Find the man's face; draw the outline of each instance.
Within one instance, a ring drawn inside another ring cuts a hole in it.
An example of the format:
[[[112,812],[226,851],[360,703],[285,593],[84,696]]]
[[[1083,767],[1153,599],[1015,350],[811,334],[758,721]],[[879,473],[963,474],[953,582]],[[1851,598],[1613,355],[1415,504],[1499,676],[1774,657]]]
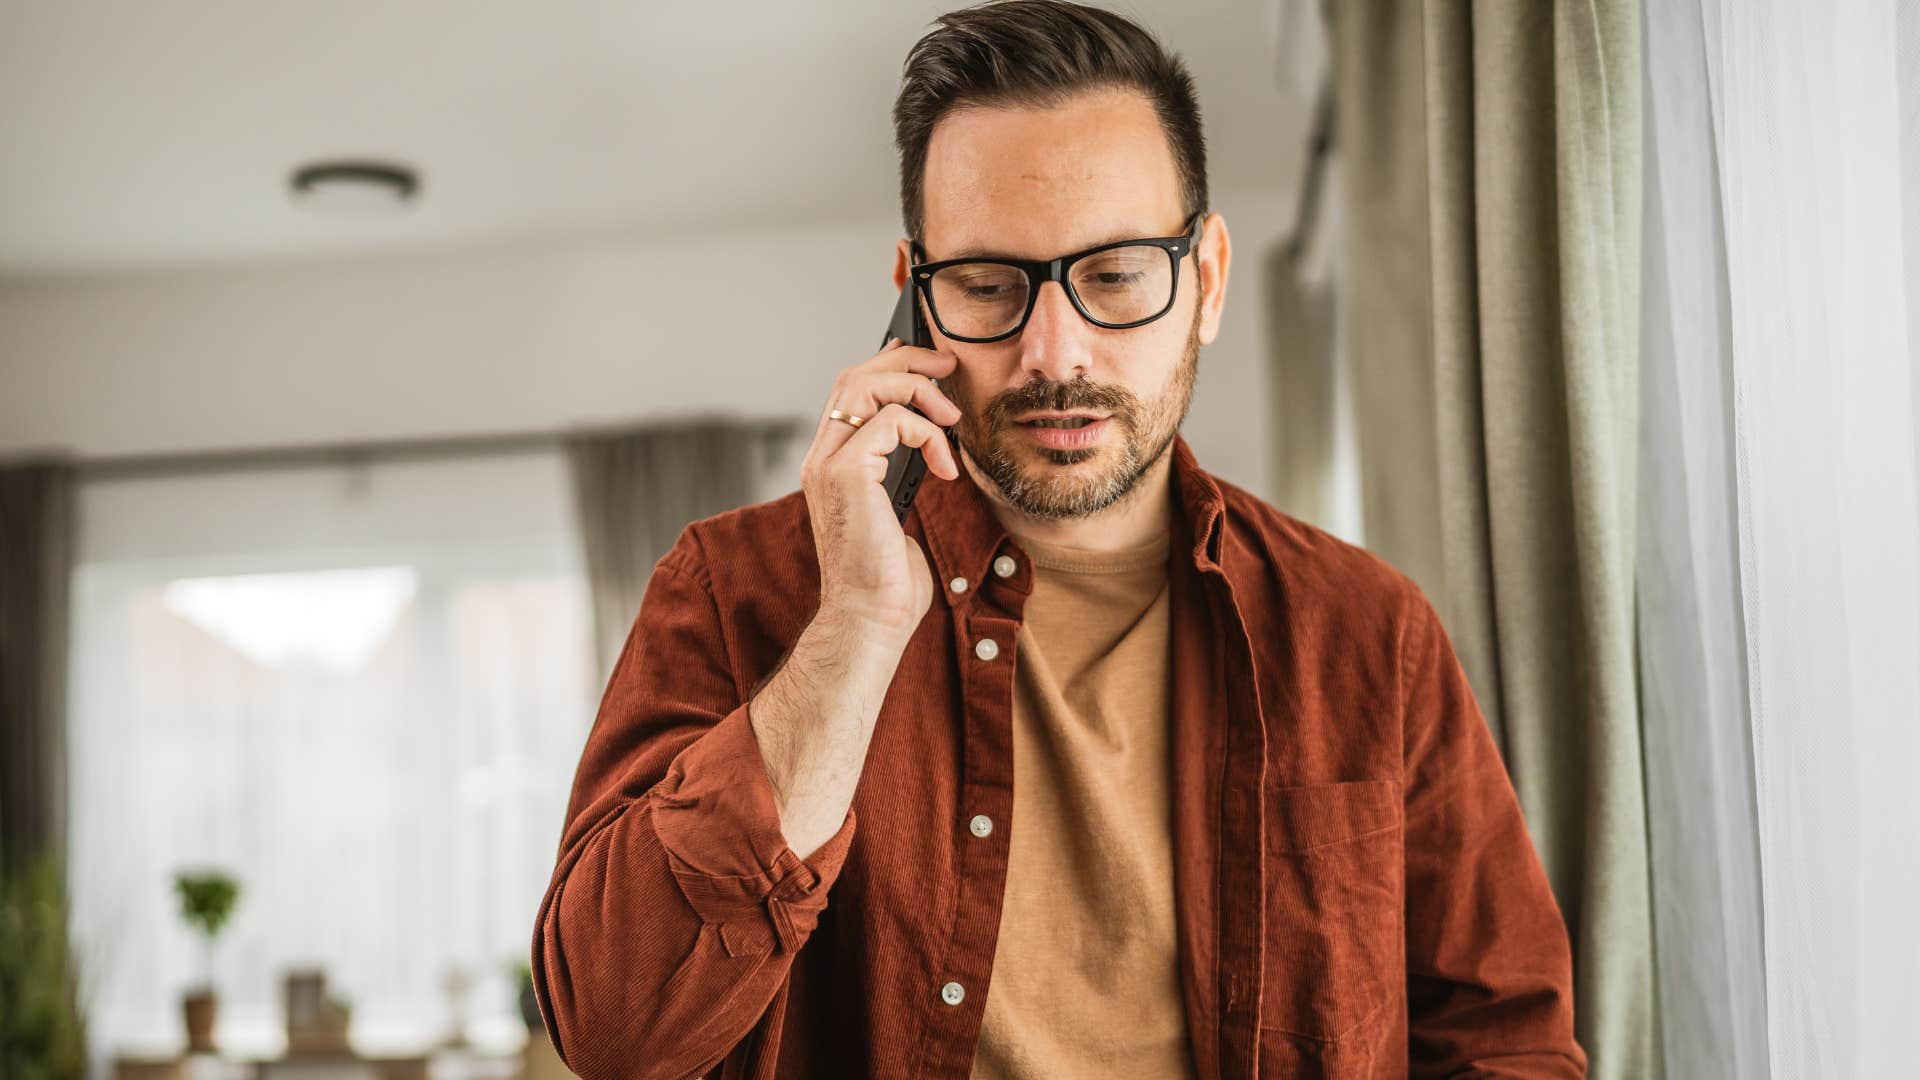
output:
[[[1037,519],[1066,519],[1092,516],[1117,502],[1164,456],[1189,408],[1200,346],[1214,340],[1225,282],[1227,247],[1223,220],[1209,216],[1200,249],[1180,261],[1174,308],[1155,322],[1125,330],[1105,329],[1084,321],[1058,283],[1043,286],[1024,330],[1010,338],[984,345],[952,341],[928,321],[936,344],[959,357],[955,372],[940,384],[965,414],[954,430],[961,448],[1012,508]],[[1098,91],[1077,96],[1056,109],[964,107],[941,118],[930,141],[924,179],[924,248],[929,261],[975,255],[1048,259],[1115,240],[1179,235],[1185,223],[1175,160],[1149,100],[1135,91]],[[1107,417],[1087,447],[1061,450],[1047,446],[1018,420],[1036,411],[1083,411]],[[904,240],[897,256],[896,285],[903,284],[910,256]]]

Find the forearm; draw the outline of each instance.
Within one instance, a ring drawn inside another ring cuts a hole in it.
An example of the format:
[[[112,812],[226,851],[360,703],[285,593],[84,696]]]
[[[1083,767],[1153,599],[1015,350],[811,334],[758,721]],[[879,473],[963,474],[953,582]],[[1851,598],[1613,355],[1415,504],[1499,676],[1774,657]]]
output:
[[[782,831],[795,854],[806,859],[839,829],[851,804],[863,767],[872,732],[905,645],[866,630],[857,621],[823,608],[802,634],[784,662],[748,704],[748,712],[773,793]]]

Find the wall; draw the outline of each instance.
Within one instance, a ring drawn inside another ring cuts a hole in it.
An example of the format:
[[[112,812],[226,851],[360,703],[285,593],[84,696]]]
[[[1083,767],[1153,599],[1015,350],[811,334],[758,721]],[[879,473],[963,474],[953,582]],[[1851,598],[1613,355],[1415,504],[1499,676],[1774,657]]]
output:
[[[595,237],[429,254],[163,272],[0,281],[0,458],[57,446],[87,457],[525,431],[715,411],[817,418],[835,371],[872,353],[895,294],[889,279],[898,221],[890,215],[846,223],[816,223],[767,234]],[[1281,232],[1291,208],[1278,195],[1223,195],[1214,204],[1228,220],[1236,254],[1222,334],[1206,352],[1185,433],[1203,466],[1266,497],[1269,437],[1260,256]],[[798,452],[775,489],[797,487]]]

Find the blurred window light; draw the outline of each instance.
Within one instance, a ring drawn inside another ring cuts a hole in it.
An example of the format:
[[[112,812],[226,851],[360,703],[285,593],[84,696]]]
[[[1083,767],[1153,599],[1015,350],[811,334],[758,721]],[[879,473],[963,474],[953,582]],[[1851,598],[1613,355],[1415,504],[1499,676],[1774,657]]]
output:
[[[256,574],[175,580],[165,588],[164,605],[264,667],[285,667],[305,660],[342,674],[358,670],[381,644],[418,590],[418,575],[413,567],[389,566],[301,573]]]

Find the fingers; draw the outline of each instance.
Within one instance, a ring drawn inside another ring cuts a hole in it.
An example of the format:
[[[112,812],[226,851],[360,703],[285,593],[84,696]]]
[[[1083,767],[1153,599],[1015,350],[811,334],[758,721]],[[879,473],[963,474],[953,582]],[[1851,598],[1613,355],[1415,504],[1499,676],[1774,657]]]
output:
[[[951,352],[906,345],[897,338],[890,338],[887,344],[873,357],[853,370],[896,371],[907,371],[932,377],[943,377],[953,372],[957,365],[957,356]]]
[[[931,471],[947,480],[959,479],[959,467],[944,431],[927,418],[896,402],[887,404],[848,438],[841,453],[834,456],[836,465],[846,458],[845,467],[859,470],[868,482],[879,483],[885,479],[890,453],[901,444],[921,449]]]
[[[889,403],[910,403],[937,426],[950,426],[961,419],[961,411],[933,382],[932,371],[951,372],[958,359],[951,355],[903,345],[891,338],[886,347],[871,360],[842,371],[837,378],[819,422],[810,454],[823,458],[834,454],[852,438],[856,428],[830,416],[835,409],[870,422]]]
[[[869,374],[850,383],[834,407],[857,416],[871,416],[890,403],[910,403],[935,424],[945,427],[957,423],[961,417],[961,410],[927,376],[903,371],[890,371]]]

